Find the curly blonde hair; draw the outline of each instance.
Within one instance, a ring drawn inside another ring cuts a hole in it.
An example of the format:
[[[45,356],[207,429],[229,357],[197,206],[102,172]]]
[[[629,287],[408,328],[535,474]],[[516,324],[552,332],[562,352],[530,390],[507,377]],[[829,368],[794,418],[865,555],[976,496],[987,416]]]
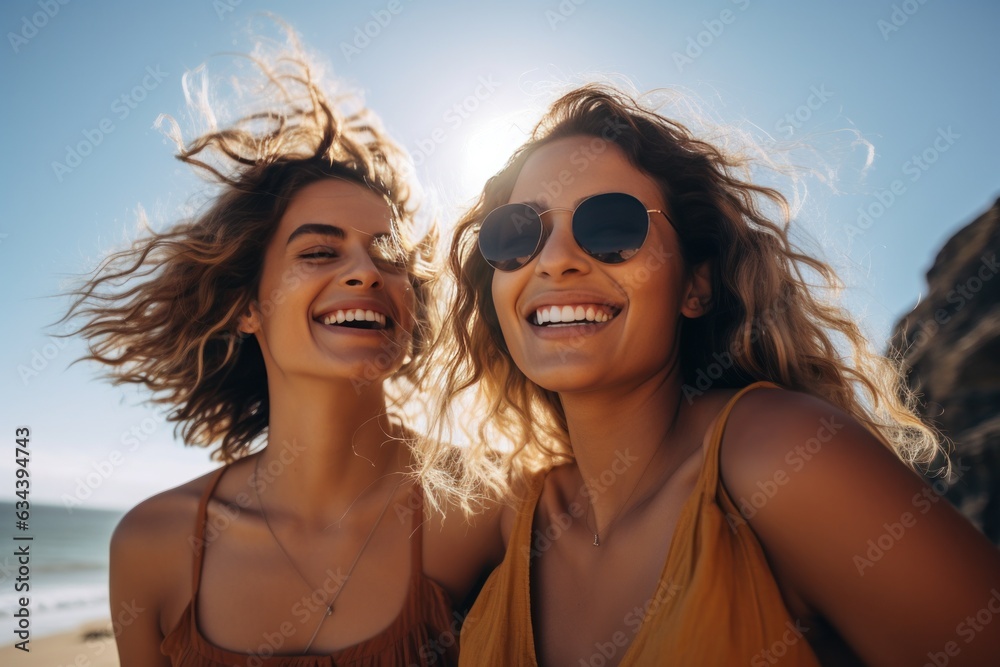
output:
[[[327,178],[356,183],[382,196],[394,213],[393,236],[408,256],[408,272],[417,303],[410,359],[394,377],[398,397],[410,391],[410,379],[423,356],[430,333],[427,283],[430,276],[432,238],[418,233],[404,153],[382,133],[378,119],[351,95],[327,96],[314,68],[289,30],[294,48],[271,56],[248,56],[263,84],[256,99],[268,101],[265,109],[243,116],[222,129],[216,128],[214,108],[195,108],[212,123],[210,130],[184,146],[177,131],[178,159],[215,182],[219,191],[205,210],[161,233],[151,231],[128,249],[109,255],[73,294],[74,299],[64,319],[81,322],[71,335],[80,334],[88,341],[88,358],[106,365],[115,384],[135,383],[153,391],[153,401],[173,407],[169,415],[186,444],[214,448],[212,458],[228,462],[247,454],[266,431],[270,414],[264,360],[256,339],[238,334],[239,319],[256,299],[265,250],[293,196],[307,185]],[[193,97],[185,80],[189,103]]]
[[[897,364],[875,352],[850,316],[841,308],[818,298],[806,277],[818,282],[822,291],[840,288],[832,267],[795,249],[789,239],[790,207],[780,192],[748,181],[753,159],[718,147],[699,138],[682,124],[664,117],[627,94],[608,85],[590,83],[555,100],[526,142],[487,184],[477,202],[457,224],[448,261],[456,293],[443,340],[435,345],[444,366],[440,373],[445,401],[436,411],[440,424],[447,419],[449,399],[471,395],[484,418],[472,437],[467,459],[495,489],[510,475],[517,480],[532,470],[571,459],[566,420],[558,395],[533,383],[514,363],[503,338],[491,294],[493,271],[477,249],[478,227],[488,212],[507,203],[522,167],[539,148],[563,137],[582,136],[613,142],[635,166],[658,182],[680,240],[683,260],[688,267],[707,261],[711,264],[712,301],[709,313],[697,319],[683,318],[679,343],[685,395],[698,393],[697,374],[711,368],[712,386],[738,388],[762,379],[817,396],[850,413],[910,465],[929,461],[939,449],[937,434],[914,414],[915,398],[903,382]],[[497,469],[491,445],[499,436],[512,443]],[[852,361],[842,359],[837,343],[849,346]]]

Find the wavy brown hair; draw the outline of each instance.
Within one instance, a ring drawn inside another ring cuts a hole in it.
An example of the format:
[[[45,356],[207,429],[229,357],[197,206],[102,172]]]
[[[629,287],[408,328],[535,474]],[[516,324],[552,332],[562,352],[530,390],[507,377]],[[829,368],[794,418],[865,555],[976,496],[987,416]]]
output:
[[[513,362],[503,338],[491,294],[493,271],[476,248],[479,225],[488,212],[507,203],[522,167],[539,148],[563,137],[580,136],[616,144],[636,167],[659,184],[680,241],[683,262],[689,267],[708,261],[711,267],[712,301],[709,313],[697,319],[683,319],[680,335],[680,363],[686,397],[697,393],[697,374],[711,368],[712,386],[737,388],[765,379],[789,389],[816,395],[850,413],[909,464],[929,461],[939,448],[936,434],[914,414],[914,396],[904,387],[897,364],[875,352],[848,313],[817,295],[840,288],[832,267],[795,249],[789,239],[790,207],[779,191],[749,182],[754,159],[700,139],[681,123],[664,117],[620,90],[599,83],[576,88],[553,103],[528,140],[486,185],[478,201],[457,224],[448,264],[457,293],[440,346],[445,403],[438,410],[439,424],[448,420],[448,400],[471,394],[484,418],[476,433],[471,433],[470,460],[490,461],[490,445],[500,436],[513,443],[504,471],[480,467],[496,483],[512,471],[516,479],[531,469],[571,459],[565,416],[558,395],[531,382]],[[838,344],[850,348],[850,362],[841,357]]]
[[[88,342],[88,358],[106,365],[115,384],[134,383],[152,390],[155,402],[172,407],[169,417],[187,445],[214,447],[213,458],[228,462],[246,454],[266,431],[270,414],[263,356],[255,338],[238,334],[238,321],[256,299],[265,250],[293,196],[307,185],[327,178],[353,182],[382,196],[394,213],[393,235],[409,257],[408,270],[417,302],[410,358],[395,376],[402,396],[422,358],[429,333],[427,280],[432,242],[418,235],[404,153],[384,135],[375,116],[350,95],[327,96],[316,72],[290,32],[294,48],[270,57],[258,55],[248,57],[263,85],[255,93],[267,108],[243,116],[222,129],[215,127],[215,109],[192,101],[190,74],[184,76],[189,102],[213,127],[185,145],[173,123],[179,150],[177,158],[214,182],[219,190],[204,210],[162,232],[148,232],[128,249],[109,255],[72,295],[74,299],[65,319],[80,322],[70,335],[81,334]]]

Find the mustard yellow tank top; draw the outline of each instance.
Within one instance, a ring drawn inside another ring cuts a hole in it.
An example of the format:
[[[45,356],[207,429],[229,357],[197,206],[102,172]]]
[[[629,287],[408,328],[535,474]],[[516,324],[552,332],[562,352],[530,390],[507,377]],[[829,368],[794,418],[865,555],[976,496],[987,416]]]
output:
[[[656,590],[650,591],[645,617],[627,630],[635,633],[619,667],[666,665],[713,667],[784,665],[819,667],[819,662],[787,610],[759,542],[719,480],[719,448],[727,419],[737,399],[752,388],[776,385],[760,381],[741,390],[727,404],[717,420],[705,454],[705,460],[694,490],[683,506]],[[529,583],[532,522],[545,477],[541,474],[517,514],[504,561],[493,571],[466,619],[461,635],[460,666],[477,667],[537,666],[532,628]]]

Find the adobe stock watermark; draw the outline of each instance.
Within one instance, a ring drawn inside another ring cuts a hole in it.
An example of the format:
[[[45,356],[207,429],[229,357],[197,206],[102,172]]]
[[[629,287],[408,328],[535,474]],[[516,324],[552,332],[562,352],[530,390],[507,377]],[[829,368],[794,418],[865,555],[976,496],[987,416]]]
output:
[[[813,117],[814,113],[823,107],[827,101],[834,96],[833,91],[828,90],[825,84],[820,84],[818,88],[814,85],[810,87],[810,93],[804,102],[775,123],[775,129],[784,134],[786,139],[790,139],[798,129],[800,129]]]
[[[884,41],[888,41],[891,34],[899,31],[920,9],[929,0],[904,0],[901,4],[892,4],[892,10],[887,20],[882,18],[877,20],[876,25],[880,32]]]
[[[91,469],[86,474],[76,477],[73,494],[63,493],[60,499],[65,507],[72,513],[73,508],[81,506],[126,462],[127,455],[133,453],[162,427],[166,421],[162,415],[154,414],[133,425],[121,434],[119,440],[122,447],[111,450],[108,455],[91,463]]]
[[[451,106],[442,116],[443,126],[436,126],[426,137],[416,140],[415,149],[411,150],[414,167],[420,167],[433,154],[439,146],[447,141],[450,132],[454,132],[467,120],[480,109],[481,105],[489,99],[502,84],[491,75],[480,75],[477,80],[477,85],[473,92]]]
[[[769,479],[756,481],[757,490],[747,498],[741,496],[735,503],[739,511],[739,516],[727,512],[726,519],[734,533],[739,526],[745,525],[772,499],[777,495],[780,489],[788,484],[792,478],[782,466],[774,471]],[[820,425],[814,435],[801,444],[797,445],[786,453],[783,460],[789,467],[792,473],[798,473],[821,452],[825,444],[831,441],[838,432],[844,428],[844,424],[837,421],[835,416],[820,418]]]
[[[966,645],[971,644],[1000,614],[1000,590],[994,588],[989,591],[990,595],[983,607],[976,611],[974,615],[969,615],[956,626],[955,634],[963,639]],[[928,661],[921,667],[945,667],[950,663],[952,658],[957,657],[961,652],[961,646],[955,640],[950,640],[943,646],[941,651],[931,651],[927,653]]]
[[[866,205],[859,206],[857,210],[858,215],[854,224],[845,226],[848,241],[865,233],[893,206],[896,201],[907,192],[907,186],[903,179],[894,179],[888,187],[875,193],[875,200]],[[911,183],[917,182],[956,142],[961,136],[953,131],[951,125],[946,128],[937,127],[937,135],[930,145],[919,153],[913,154],[910,159],[904,162],[901,167],[902,174],[909,177]]]
[[[169,74],[161,70],[159,65],[146,67],[144,76],[138,84],[112,101],[110,108],[111,115],[104,117],[92,128],[84,128],[81,132],[83,139],[74,145],[66,144],[64,162],[54,161],[50,164],[54,174],[60,183],[71,173],[111,134],[117,129],[115,119],[121,122],[126,120],[131,114],[162,82]]]
[[[325,572],[325,577],[320,587],[313,589],[310,594],[304,596],[294,603],[290,610],[291,614],[297,619],[301,628],[318,613],[327,614],[327,600],[331,599],[346,583],[349,578],[338,565],[336,572],[328,568]],[[262,640],[252,652],[246,663],[249,667],[262,667],[265,661],[279,653],[287,641],[297,633],[297,627],[289,620],[284,620],[276,631],[262,633]]]
[[[41,10],[22,17],[20,27],[17,32],[9,31],[7,37],[14,53],[18,54],[22,48],[26,45],[59,14],[62,7],[69,4],[70,0],[38,0],[37,5]]]
[[[401,0],[390,0],[383,9],[374,10],[370,12],[372,19],[359,26],[355,26],[351,42],[341,41],[339,47],[345,59],[349,63],[371,45],[405,8]]]
[[[561,23],[565,22],[576,13],[577,9],[587,1],[585,0],[561,0],[554,9],[547,9],[544,15],[551,31],[556,31]]]
[[[735,363],[735,356],[743,349],[740,341],[734,338],[730,342],[728,350],[712,352],[712,361],[697,369],[692,377],[687,378],[681,389],[684,398],[690,406],[697,397],[704,395]],[[788,311],[789,305],[787,300],[791,295],[782,294],[777,301],[753,320],[749,336],[749,343],[754,344],[764,336],[766,328],[778,322],[780,316]]]
[[[188,537],[188,546],[195,552],[211,544],[233,524],[246,509],[256,504],[254,495],[264,492],[298,457],[306,448],[294,441],[282,441],[279,453],[264,467],[257,468],[256,475],[249,475],[248,483],[254,488],[254,493],[242,491],[237,494],[233,502],[227,503],[218,503],[219,511],[209,513],[204,534],[200,539],[192,535]],[[275,447],[274,442],[267,447]]]
[[[959,282],[946,294],[945,298],[950,307],[936,309],[932,317],[922,320],[916,324],[907,338],[906,355],[917,354],[930,343],[942,326],[950,322],[953,317],[975,299],[986,283],[994,278],[1000,271],[996,253],[990,253],[981,255],[979,265],[974,274]]]
[[[529,559],[541,556],[570,529],[574,522],[586,516],[589,510],[592,499],[604,493],[640,459],[632,454],[627,447],[624,450],[616,450],[614,459],[608,468],[603,471],[596,477],[592,477],[585,480],[579,491],[587,500],[586,504],[575,500],[571,502],[566,512],[550,513],[550,523],[544,530],[534,529],[530,543],[521,547],[522,551]]]
[[[378,353],[373,359],[365,360],[364,369],[360,375],[351,377],[351,384],[357,395],[361,394],[364,389],[376,382],[380,382],[386,379],[405,353],[405,348],[409,345],[410,337],[405,338],[405,343],[386,337],[380,344]]]
[[[765,667],[776,664],[786,655],[791,647],[801,641],[810,628],[805,627],[801,619],[796,619],[793,625],[792,621],[785,621],[786,629],[780,639],[775,640],[769,647],[752,656],[750,663],[751,667]]]
[[[213,0],[212,6],[219,20],[221,21],[225,20],[226,16],[235,12],[236,8],[240,6],[243,0]]]
[[[588,136],[586,143],[571,153],[568,160],[569,164],[573,169],[561,169],[554,180],[542,182],[542,191],[537,196],[538,203],[547,208],[551,205],[551,201],[560,195],[564,189],[574,183],[577,176],[587,171],[592,163],[607,150],[609,145],[614,143],[615,138],[621,135],[628,127],[624,120],[619,118],[614,118],[605,120],[605,126],[601,131],[599,136]]]
[[[679,73],[682,73],[685,67],[692,64],[708,50],[724,32],[726,27],[736,22],[739,14],[730,9],[724,9],[719,13],[718,17],[702,21],[704,29],[689,37],[684,52],[674,51],[672,57]],[[740,11],[744,11],[751,5],[751,0],[730,0]]]
[[[623,626],[631,631],[632,635],[637,635],[647,619],[655,615],[665,603],[679,594],[682,590],[681,586],[669,579],[665,581],[660,581],[652,596],[646,600],[642,606],[636,605],[623,617]],[[632,639],[625,630],[616,630],[607,641],[593,643],[595,650],[589,657],[579,659],[578,667],[604,667],[621,652],[626,650]]]
[[[896,521],[883,523],[884,532],[873,539],[867,540],[865,553],[855,555],[852,559],[860,577],[864,577],[865,571],[873,567],[897,544],[905,537],[907,531],[916,525],[919,515],[925,515],[939,502],[951,484],[940,478],[911,497],[911,504],[917,511],[917,515],[909,511],[903,512]],[[963,465],[960,458],[952,469],[951,483],[960,479],[972,467]]]
[[[460,633],[466,623],[466,616],[457,611],[452,611],[452,620],[448,627],[440,632],[437,637],[429,639],[427,643],[421,645],[418,654],[419,663],[409,663],[408,667],[423,667],[427,665],[434,665],[441,661],[445,655],[458,645]],[[469,620],[470,627],[474,621]]]
[[[23,386],[27,387],[32,379],[37,377],[48,368],[51,364],[69,344],[68,340],[60,335],[49,336],[47,342],[40,347],[30,349],[30,361],[18,365],[16,370],[22,382]]]
[[[633,271],[621,277],[619,285],[626,293],[632,292],[652,279],[654,275],[667,266],[670,259],[674,257],[673,253],[666,251],[665,246],[647,243],[641,264],[636,257],[631,262]],[[559,340],[556,344],[556,352],[561,362],[566,363],[570,357],[580,351],[592,334],[588,333],[579,333],[567,339]],[[599,304],[613,310],[618,310],[617,304]],[[582,319],[578,310],[572,315],[578,320]]]
[[[129,602],[121,603],[120,608],[111,615],[111,634],[104,632],[85,637],[85,644],[93,657],[99,657],[109,650],[113,655],[116,651],[115,640],[121,635],[124,630],[132,625],[147,609],[139,606],[134,599]],[[70,665],[84,667],[91,664],[89,658],[81,651],[76,657],[72,663],[66,663]]]

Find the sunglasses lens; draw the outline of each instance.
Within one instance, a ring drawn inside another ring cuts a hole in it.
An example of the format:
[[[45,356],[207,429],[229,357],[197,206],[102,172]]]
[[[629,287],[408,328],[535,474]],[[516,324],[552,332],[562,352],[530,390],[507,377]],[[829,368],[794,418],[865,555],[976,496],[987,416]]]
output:
[[[593,196],[581,203],[573,216],[573,232],[577,242],[585,251],[599,261],[611,264],[623,262],[635,255],[643,245],[648,232],[649,218],[645,205],[633,196],[621,193],[610,193]]]
[[[530,261],[536,252],[542,235],[542,223],[536,211],[526,204],[509,204],[496,209],[485,218],[480,228],[478,240],[480,251],[488,263],[495,268],[502,271],[513,271]]]

